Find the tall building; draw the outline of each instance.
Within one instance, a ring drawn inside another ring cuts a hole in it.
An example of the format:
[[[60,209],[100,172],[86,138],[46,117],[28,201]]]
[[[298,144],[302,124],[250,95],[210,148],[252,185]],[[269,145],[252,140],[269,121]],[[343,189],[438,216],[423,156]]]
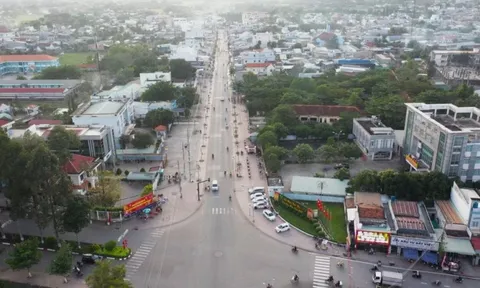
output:
[[[406,114],[405,127],[404,150],[406,162],[411,166],[411,170],[420,171],[439,171],[451,177],[459,176],[462,181],[480,181],[480,109],[473,107],[458,107],[452,104],[405,103],[407,110]]]
[[[0,76],[7,74],[30,73],[39,73],[44,69],[50,67],[56,67],[60,66],[59,58],[47,55],[39,55],[0,55]]]

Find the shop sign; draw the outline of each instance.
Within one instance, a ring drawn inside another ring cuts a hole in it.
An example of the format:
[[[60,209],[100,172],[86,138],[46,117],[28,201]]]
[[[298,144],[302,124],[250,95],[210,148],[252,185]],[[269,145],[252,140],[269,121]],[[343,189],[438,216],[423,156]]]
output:
[[[142,209],[151,204],[154,202],[153,192],[151,193],[125,205],[124,208],[124,214],[130,214],[137,211]]]
[[[388,233],[381,232],[365,231],[359,230],[358,232],[357,230],[356,241],[358,243],[378,244],[383,245],[389,245],[390,239],[390,234]]]
[[[408,163],[413,167],[416,169],[418,169],[418,161],[411,156],[412,155],[407,155],[405,158]]]
[[[279,201],[282,205],[286,206],[291,209],[304,215],[307,213],[307,208],[299,203],[284,196],[279,193],[275,193],[274,195],[274,199],[275,201]]]
[[[392,236],[391,243],[392,246],[395,246],[403,248],[411,248],[423,251],[438,251],[438,246],[439,246],[438,242],[432,241],[423,240],[414,238],[400,237],[396,236]]]

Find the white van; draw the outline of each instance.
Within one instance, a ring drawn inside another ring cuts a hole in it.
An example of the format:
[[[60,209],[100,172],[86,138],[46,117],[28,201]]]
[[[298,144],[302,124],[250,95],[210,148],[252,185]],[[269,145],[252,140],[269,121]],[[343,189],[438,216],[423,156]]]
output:
[[[248,190],[249,194],[260,193],[258,192],[265,193],[265,188],[263,187],[255,187],[251,188]]]
[[[214,191],[218,191],[219,189],[218,182],[217,180],[213,180],[212,183],[211,190]]]

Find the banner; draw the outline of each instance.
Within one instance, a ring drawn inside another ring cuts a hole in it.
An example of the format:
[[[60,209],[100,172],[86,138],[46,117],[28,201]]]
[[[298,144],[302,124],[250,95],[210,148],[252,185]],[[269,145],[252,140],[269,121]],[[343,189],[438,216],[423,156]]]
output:
[[[126,214],[130,214],[139,210],[140,210],[154,202],[153,192],[151,193],[125,205],[124,208],[124,213]]]
[[[278,196],[278,200],[274,198],[275,200],[280,202],[282,205],[286,206],[291,209],[300,213],[304,215],[306,215],[307,211],[307,208],[301,204],[294,200],[292,200],[279,193]]]

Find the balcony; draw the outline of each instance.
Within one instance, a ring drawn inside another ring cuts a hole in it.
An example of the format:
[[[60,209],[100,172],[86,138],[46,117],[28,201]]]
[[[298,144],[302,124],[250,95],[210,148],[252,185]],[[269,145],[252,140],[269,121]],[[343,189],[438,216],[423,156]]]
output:
[[[418,172],[428,172],[429,170],[429,166],[420,159],[418,159],[414,156],[409,154],[405,156],[405,160],[406,162],[411,168],[412,169]]]

